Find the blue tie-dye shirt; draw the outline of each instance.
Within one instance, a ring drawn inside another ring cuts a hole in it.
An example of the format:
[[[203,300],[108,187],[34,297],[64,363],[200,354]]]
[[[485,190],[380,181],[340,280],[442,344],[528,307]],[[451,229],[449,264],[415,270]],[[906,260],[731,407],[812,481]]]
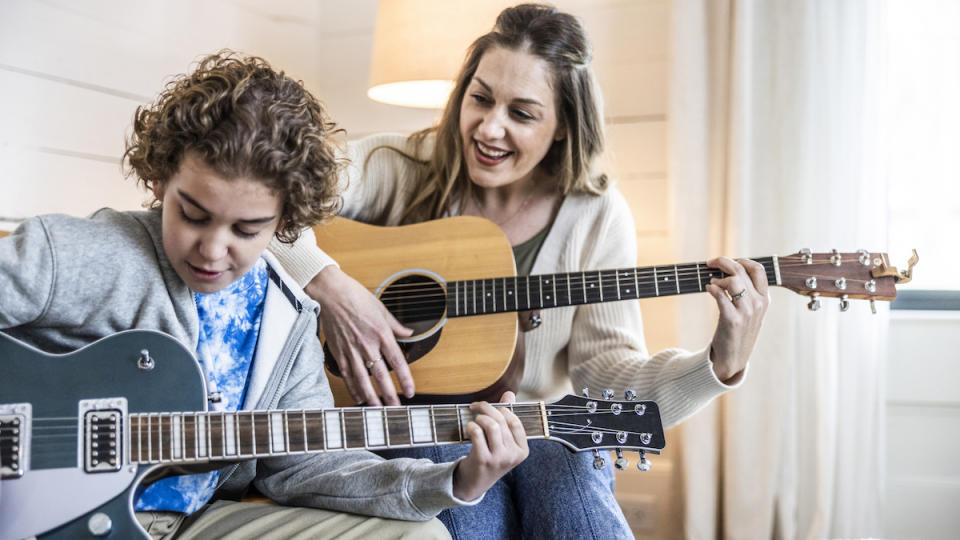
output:
[[[222,400],[209,404],[211,410],[232,411],[240,408],[244,398],[248,376],[257,344],[268,280],[267,268],[264,259],[259,259],[250,271],[235,283],[214,294],[195,294],[199,320],[199,335],[197,355],[206,379],[208,393],[219,392]],[[164,510],[192,513],[198,510],[212,497],[218,481],[219,470],[208,473],[167,477],[139,490],[135,510]]]

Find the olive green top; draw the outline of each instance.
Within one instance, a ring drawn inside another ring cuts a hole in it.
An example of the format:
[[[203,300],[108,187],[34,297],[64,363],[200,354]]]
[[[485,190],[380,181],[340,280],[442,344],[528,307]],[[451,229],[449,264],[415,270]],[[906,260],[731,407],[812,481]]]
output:
[[[529,275],[537,255],[551,228],[552,223],[550,223],[530,239],[518,245],[512,247],[514,257],[516,265],[517,276],[524,276]]]

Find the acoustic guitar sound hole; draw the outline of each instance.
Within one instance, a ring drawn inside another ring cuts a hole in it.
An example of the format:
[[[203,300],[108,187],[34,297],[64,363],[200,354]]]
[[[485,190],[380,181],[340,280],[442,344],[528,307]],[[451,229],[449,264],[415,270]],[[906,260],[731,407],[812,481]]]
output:
[[[426,332],[433,328],[444,316],[446,307],[446,296],[445,289],[434,279],[428,276],[417,274],[412,274],[400,278],[392,282],[381,292],[380,299],[397,320],[404,325],[414,330],[414,335],[418,335]]]

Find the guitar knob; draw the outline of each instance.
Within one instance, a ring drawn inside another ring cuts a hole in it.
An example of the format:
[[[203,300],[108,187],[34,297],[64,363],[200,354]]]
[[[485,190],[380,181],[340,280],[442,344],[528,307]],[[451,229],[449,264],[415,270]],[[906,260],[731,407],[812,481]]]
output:
[[[155,365],[154,361],[150,355],[148,349],[144,349],[140,351],[140,356],[138,360],[138,368],[143,371],[148,371],[154,369]]]
[[[848,295],[842,295],[840,301],[839,308],[841,312],[845,312],[848,310],[850,305],[848,299]]]
[[[613,399],[614,395],[614,394],[613,390],[609,389],[605,389],[602,393],[603,399],[608,400],[609,400]]]
[[[92,535],[98,537],[103,537],[109,535],[112,530],[112,521],[108,515],[101,512],[97,512],[90,517],[87,523],[88,532]]]
[[[605,468],[605,459],[600,455],[599,450],[595,449],[593,451],[595,456],[593,466],[597,470],[601,470]]]
[[[811,295],[811,301],[807,304],[810,311],[816,311],[820,309],[821,303],[818,297],[818,294],[815,293]]]
[[[651,467],[651,462],[647,458],[644,451],[639,451],[640,459],[637,464],[638,471],[644,472],[649,471]]]
[[[614,463],[615,468],[620,471],[625,470],[629,465],[629,461],[623,456],[622,449],[618,448],[617,447],[616,452],[617,458]]]
[[[636,399],[637,395],[633,390],[629,389],[624,392],[624,396],[626,400],[631,401]]]

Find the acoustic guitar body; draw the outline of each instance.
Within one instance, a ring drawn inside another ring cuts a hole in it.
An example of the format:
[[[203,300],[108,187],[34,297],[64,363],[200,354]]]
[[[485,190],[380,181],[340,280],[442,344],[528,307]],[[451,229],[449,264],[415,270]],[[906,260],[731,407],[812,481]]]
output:
[[[404,325],[415,328],[415,335],[400,342],[416,384],[416,395],[410,403],[452,403],[480,399],[495,399],[518,380],[523,366],[510,361],[516,347],[518,333],[516,313],[507,312],[466,317],[447,317],[445,301],[447,282],[491,278],[516,275],[510,242],[496,225],[482,218],[463,216],[405,226],[383,227],[365,224],[341,218],[314,228],[318,245],[338,262],[342,270],[373,292]],[[337,407],[354,405],[333,359],[327,354],[326,371]],[[409,295],[417,307],[403,303],[404,294]],[[435,298],[424,313],[424,298]],[[393,374],[395,387],[399,386]]]

